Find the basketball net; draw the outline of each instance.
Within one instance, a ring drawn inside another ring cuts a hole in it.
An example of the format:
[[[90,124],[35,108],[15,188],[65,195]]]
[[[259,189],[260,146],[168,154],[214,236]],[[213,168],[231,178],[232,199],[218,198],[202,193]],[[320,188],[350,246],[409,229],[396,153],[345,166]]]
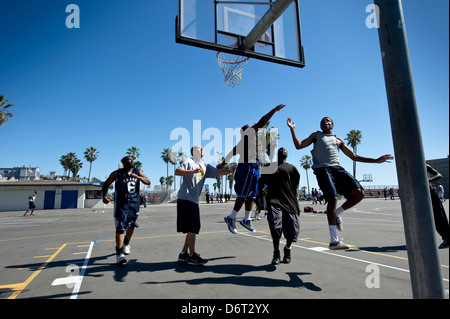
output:
[[[225,82],[228,86],[233,87],[237,87],[240,85],[241,81],[242,70],[246,65],[250,57],[241,56],[222,52],[218,52],[217,57],[218,63],[223,72],[225,78]]]

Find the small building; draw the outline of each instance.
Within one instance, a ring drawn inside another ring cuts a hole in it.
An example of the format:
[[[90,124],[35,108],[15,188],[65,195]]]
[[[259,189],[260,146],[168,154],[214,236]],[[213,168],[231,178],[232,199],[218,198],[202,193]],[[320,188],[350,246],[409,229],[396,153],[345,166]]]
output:
[[[0,182],[0,211],[15,211],[26,210],[28,207],[28,198],[36,189],[37,193],[35,204],[37,210],[48,209],[63,209],[86,208],[103,208],[107,207],[102,200],[102,190],[103,182],[98,182],[84,183],[65,181],[53,181],[49,180],[43,181],[34,181],[28,180],[26,181],[8,181]]]

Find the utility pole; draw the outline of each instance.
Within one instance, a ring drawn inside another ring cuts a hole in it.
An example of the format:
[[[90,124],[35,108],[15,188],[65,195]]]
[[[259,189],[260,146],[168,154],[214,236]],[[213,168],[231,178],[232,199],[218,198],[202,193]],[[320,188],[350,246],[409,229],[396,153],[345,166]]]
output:
[[[435,230],[422,141],[410,62],[403,11],[400,0],[373,0],[379,11],[379,36],[389,109],[396,164],[401,196],[401,201],[413,297],[419,299],[441,299],[445,298],[441,267],[435,237]]]

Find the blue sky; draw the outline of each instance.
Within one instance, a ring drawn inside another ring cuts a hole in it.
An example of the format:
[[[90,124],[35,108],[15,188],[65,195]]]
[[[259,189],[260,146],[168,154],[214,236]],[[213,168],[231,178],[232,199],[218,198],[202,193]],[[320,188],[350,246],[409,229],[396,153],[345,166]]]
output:
[[[58,159],[71,151],[85,162],[79,176],[88,176],[89,165],[83,158],[84,149],[92,146],[100,152],[98,160],[93,163],[92,176],[103,179],[113,171],[129,147],[139,147],[144,171],[155,186],[166,173],[166,165],[160,158],[163,149],[172,147],[178,140],[170,140],[170,133],[177,128],[185,128],[193,134],[193,120],[201,120],[202,130],[215,127],[225,135],[225,129],[253,123],[279,103],[288,105],[272,119],[271,124],[279,129],[280,145],[288,148],[288,161],[298,166],[300,157],[310,154],[311,148],[295,151],[286,121],[291,116],[296,123],[298,136],[303,139],[318,129],[321,117],[330,116],[335,122],[334,133],[343,138],[352,129],[361,130],[363,137],[357,153],[370,157],[394,154],[377,29],[366,28],[366,7],[374,2],[367,0],[302,0],[300,4],[303,42],[307,66],[300,69],[252,59],[244,70],[241,86],[233,89],[226,86],[214,52],[175,43],[175,18],[178,8],[178,0],[157,1],[139,0],[0,0],[0,92],[13,105],[14,118],[0,129],[0,167],[39,166],[43,175],[53,171],[64,173]],[[405,0],[403,5],[425,154],[426,159],[444,158],[449,154],[449,2],[445,0]],[[357,164],[357,178],[362,179],[362,174],[373,174],[373,185],[397,185],[395,162],[388,164]],[[68,29],[65,24],[67,4],[76,3],[80,9],[80,29]],[[351,172],[353,163],[341,152],[341,164]],[[301,168],[301,186],[306,186],[306,172]],[[313,173],[309,171],[310,187],[317,186]]]

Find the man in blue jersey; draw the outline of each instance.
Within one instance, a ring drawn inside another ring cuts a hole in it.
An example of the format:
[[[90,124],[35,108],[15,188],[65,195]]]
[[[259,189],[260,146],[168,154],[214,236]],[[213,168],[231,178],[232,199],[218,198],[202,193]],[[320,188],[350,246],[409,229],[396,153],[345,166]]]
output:
[[[256,232],[251,222],[250,216],[252,209],[254,200],[257,194],[258,181],[260,177],[260,171],[261,161],[265,155],[265,151],[262,147],[265,143],[265,138],[262,134],[258,135],[258,130],[264,127],[269,121],[275,113],[283,109],[286,105],[280,104],[274,108],[260,119],[257,123],[252,126],[246,125],[241,128],[241,139],[237,145],[227,154],[223,163],[218,166],[221,167],[230,161],[233,156],[239,155],[239,163],[235,175],[235,192],[237,196],[234,207],[230,215],[224,218],[230,232],[236,234],[237,232],[235,222],[239,210],[244,206],[245,210],[244,218],[239,223],[249,231]]]
[[[291,131],[294,144],[297,150],[304,148],[314,143],[314,147],[311,152],[313,157],[313,170],[319,185],[324,194],[325,199],[327,199],[327,214],[330,233],[331,238],[329,248],[333,250],[344,249],[350,248],[337,236],[337,230],[342,230],[342,219],[340,215],[346,210],[358,204],[364,197],[363,189],[359,182],[350,174],[341,167],[339,161],[339,150],[354,161],[369,163],[383,163],[394,158],[390,154],[382,156],[376,159],[364,157],[356,154],[347,146],[343,140],[332,133],[334,126],[332,119],[328,117],[324,117],[320,123],[321,131],[314,132],[307,138],[301,141],[297,138],[295,130],[295,123],[288,117],[287,124]],[[337,198],[338,194],[343,195],[346,199],[343,205],[337,208]]]
[[[150,180],[139,170],[134,167],[134,162],[132,156],[126,156],[121,160],[123,167],[111,173],[102,188],[103,202],[107,205],[111,200],[107,193],[110,185],[115,182],[114,214],[116,230],[116,259],[118,265],[123,265],[127,263],[125,256],[131,253],[131,248],[129,243],[133,234],[135,227],[139,227],[137,220],[139,216],[140,202],[140,181],[146,185],[150,185]]]

